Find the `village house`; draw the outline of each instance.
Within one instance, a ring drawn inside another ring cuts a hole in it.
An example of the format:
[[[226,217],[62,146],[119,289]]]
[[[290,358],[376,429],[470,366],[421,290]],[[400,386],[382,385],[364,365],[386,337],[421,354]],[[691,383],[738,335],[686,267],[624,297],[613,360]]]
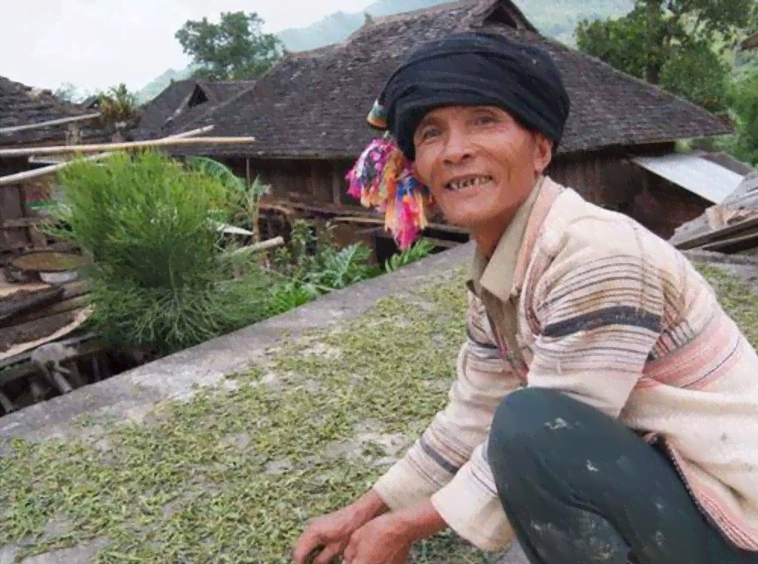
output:
[[[10,148],[87,143],[109,141],[115,131],[101,123],[99,112],[95,109],[67,103],[58,99],[49,91],[30,87],[0,76],[0,148]],[[49,198],[49,178],[38,178],[21,182],[0,185],[0,219],[1,225],[0,252],[12,251],[33,244],[30,228],[35,222],[35,210]],[[21,157],[0,157],[0,178],[36,169],[50,164],[49,160],[25,156]]]
[[[254,85],[253,81],[203,81],[190,79],[173,82],[158,95],[140,108],[140,116],[134,136],[139,139],[157,139],[179,130],[185,125],[197,119],[212,108]]]
[[[258,175],[274,187],[275,195],[313,210],[356,214],[358,204],[346,194],[345,172],[376,133],[367,126],[365,116],[384,83],[406,52],[417,44],[458,30],[485,29],[518,37],[522,41],[547,49],[560,67],[573,104],[564,138],[549,172],[558,181],[571,186],[596,203],[631,215],[665,237],[671,234],[676,226],[701,214],[712,202],[702,194],[692,193],[634,161],[633,157],[658,157],[674,153],[678,140],[718,136],[732,132],[732,125],[701,108],[645,82],[612,69],[609,65],[541,35],[511,0],[465,0],[418,11],[367,20],[366,24],[342,43],[307,52],[288,54],[252,86],[174,131],[188,130],[212,123],[215,135],[252,135],[256,142],[246,145],[202,146],[172,150],[177,156],[199,154],[223,160],[243,176]]]

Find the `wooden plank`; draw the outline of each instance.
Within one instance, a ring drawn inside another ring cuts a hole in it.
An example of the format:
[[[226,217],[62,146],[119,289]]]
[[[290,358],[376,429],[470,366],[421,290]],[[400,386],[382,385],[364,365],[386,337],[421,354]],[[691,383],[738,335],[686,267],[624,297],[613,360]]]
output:
[[[0,388],[8,383],[36,372],[38,367],[31,361],[31,355],[34,350],[31,350],[6,360],[6,362],[0,363]],[[107,345],[101,338],[91,333],[87,333],[78,336],[65,339],[58,341],[61,345],[74,347],[77,352],[76,360],[108,349]]]
[[[752,249],[758,247],[758,231],[753,232],[727,239],[717,241],[698,248],[702,250],[720,252],[731,254]]]
[[[6,263],[10,257],[15,257],[19,251],[27,250],[31,246],[27,243],[14,244],[8,248],[4,249],[4,251],[12,251],[8,252],[0,253],[0,256],[5,260],[0,260],[0,264]],[[70,252],[74,250],[73,244],[62,242],[54,243],[45,247],[45,251],[49,251]]]
[[[679,242],[676,247],[683,250],[691,249],[699,247],[722,240],[730,236],[736,236],[745,232],[758,228],[758,216],[751,218],[716,231],[697,236],[691,239]]]
[[[22,203],[21,190],[19,186],[15,186],[12,190],[0,190],[0,215],[4,221],[22,219],[24,215],[22,207]],[[18,248],[19,245],[28,245],[28,240],[21,231],[4,231],[7,248]]]
[[[64,293],[63,287],[54,287],[34,293],[16,302],[12,302],[4,304],[0,302],[0,327],[6,327],[12,325],[16,325],[15,319],[22,316],[26,312],[44,309],[53,304],[60,301]]]
[[[3,323],[0,327],[13,327],[48,317],[65,313],[84,308],[88,305],[88,300],[87,296],[78,296],[56,303],[42,309],[17,316],[12,319],[4,321],[9,321],[12,323]]]

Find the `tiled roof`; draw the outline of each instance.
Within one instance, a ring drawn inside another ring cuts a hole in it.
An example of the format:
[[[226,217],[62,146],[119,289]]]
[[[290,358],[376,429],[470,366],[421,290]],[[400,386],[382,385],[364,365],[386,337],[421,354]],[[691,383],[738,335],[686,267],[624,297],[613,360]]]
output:
[[[200,81],[192,79],[173,82],[155,98],[140,108],[141,117],[135,134],[137,138],[144,139],[162,137],[171,133],[188,123],[198,118],[220,103],[240,92],[253,86],[253,81],[220,82]]]
[[[0,129],[35,124],[93,113],[71,104],[65,104],[54,97],[50,91],[36,89],[0,76]],[[9,133],[0,133],[0,146],[6,146],[23,144],[28,145],[48,141],[52,139],[60,141],[65,140],[67,125],[54,125],[48,127]]]

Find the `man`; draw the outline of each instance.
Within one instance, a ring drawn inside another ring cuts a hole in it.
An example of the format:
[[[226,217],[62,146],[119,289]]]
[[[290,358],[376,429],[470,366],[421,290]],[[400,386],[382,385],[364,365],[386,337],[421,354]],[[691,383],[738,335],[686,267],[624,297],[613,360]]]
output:
[[[557,68],[545,53],[493,33],[465,33],[423,46],[390,79],[382,95],[388,129],[449,222],[469,229],[477,248],[473,266],[466,341],[458,359],[458,378],[451,390],[449,403],[413,447],[359,501],[313,522],[298,540],[293,559],[300,564],[316,549],[315,563],[324,564],[341,555],[347,564],[400,564],[406,561],[412,543],[449,527],[483,550],[503,549],[516,537],[533,564],[636,563],[643,564],[758,563],[758,356],[722,308],[704,280],[678,251],[625,216],[588,204],[575,191],[559,186],[543,175],[559,142],[570,105]]]

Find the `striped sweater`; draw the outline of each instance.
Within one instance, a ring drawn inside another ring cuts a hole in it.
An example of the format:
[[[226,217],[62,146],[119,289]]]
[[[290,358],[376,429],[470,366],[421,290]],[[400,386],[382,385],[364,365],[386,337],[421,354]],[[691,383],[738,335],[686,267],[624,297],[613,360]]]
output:
[[[758,552],[758,356],[734,322],[721,308],[711,287],[680,252],[627,217],[585,202],[576,192],[544,178],[520,210],[489,261],[477,254],[474,264],[467,320],[467,337],[457,359],[457,379],[450,390],[448,405],[438,413],[418,441],[373,487],[392,511],[428,498],[450,528],[485,551],[507,547],[514,538],[498,498],[490,468],[485,459],[487,433],[497,404],[510,392],[526,385],[557,389],[620,420],[630,428],[649,437],[661,438],[699,506],[736,546]]]

